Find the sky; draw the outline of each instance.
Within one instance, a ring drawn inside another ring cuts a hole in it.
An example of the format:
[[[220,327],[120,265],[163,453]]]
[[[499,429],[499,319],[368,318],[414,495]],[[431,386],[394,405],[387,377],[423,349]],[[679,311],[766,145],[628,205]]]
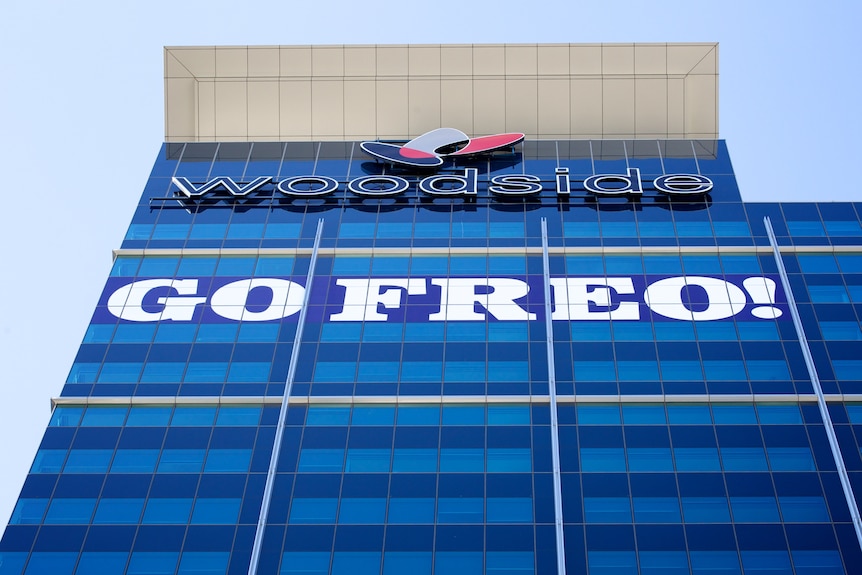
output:
[[[298,1],[151,0],[140,2],[10,0],[5,4],[0,44],[0,172],[5,174],[2,192],[7,202],[0,212],[0,299],[3,311],[0,328],[0,530],[8,520],[50,415],[50,397],[58,397],[112,263],[112,250],[119,247],[164,135],[163,46],[202,45],[674,42],[720,42],[720,134],[728,144],[743,197],[746,201],[861,201],[862,194],[854,177],[862,128],[858,86],[859,57],[858,24],[862,19],[862,2],[847,0],[816,2],[664,0],[533,0],[527,3],[508,0],[439,0],[432,2],[318,0]]]

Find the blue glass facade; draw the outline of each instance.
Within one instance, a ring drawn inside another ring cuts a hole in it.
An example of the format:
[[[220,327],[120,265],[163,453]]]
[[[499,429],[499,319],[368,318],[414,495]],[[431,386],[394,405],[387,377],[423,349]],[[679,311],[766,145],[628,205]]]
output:
[[[165,144],[160,151],[0,546],[0,574],[245,574],[253,563],[259,574],[557,574],[559,558],[570,574],[850,574],[862,569],[862,556],[840,477],[845,466],[854,492],[862,493],[862,204],[742,203],[724,141],[527,141],[511,149],[418,172],[377,163],[354,142]],[[663,193],[660,178],[676,174],[702,176],[714,185],[708,193]],[[604,195],[584,190],[586,179],[603,175]],[[776,261],[763,218],[770,219],[782,265]],[[416,189],[427,178],[439,178],[436,196]],[[186,178],[196,195],[182,194],[175,178]],[[806,364],[802,346],[810,350],[818,382]],[[818,385],[822,388],[829,418],[818,409]],[[841,457],[830,447],[833,427]]]

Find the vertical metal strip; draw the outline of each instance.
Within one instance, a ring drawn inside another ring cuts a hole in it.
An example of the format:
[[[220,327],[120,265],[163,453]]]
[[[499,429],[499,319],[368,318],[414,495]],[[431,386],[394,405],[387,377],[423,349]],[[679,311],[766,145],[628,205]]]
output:
[[[772,225],[769,217],[764,217],[764,223],[776,263],[789,308],[795,327],[811,382],[817,397],[818,406],[844,493],[854,527],[858,543],[862,550],[862,520],[847,472],[846,467],[836,435],[810,349],[799,314]]]
[[[550,423],[553,476],[557,566],[557,575],[566,575],[566,570],[561,487],[561,474],[558,421],[556,390],[555,365],[552,313],[547,223],[546,218],[541,218],[543,266],[544,310],[545,316],[546,338],[550,408]]]
[[[257,575],[260,557],[276,474],[291,391],[296,372],[301,340],[309,302],[314,272],[323,231],[324,219],[319,219],[307,274],[303,304],[300,310],[282,401],[268,470],[263,495],[248,571],[248,575]]]

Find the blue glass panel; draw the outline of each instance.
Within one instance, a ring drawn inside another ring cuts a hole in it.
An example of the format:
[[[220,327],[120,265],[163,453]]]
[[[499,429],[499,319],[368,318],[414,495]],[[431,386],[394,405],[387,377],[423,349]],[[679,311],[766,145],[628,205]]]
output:
[[[406,573],[413,575],[431,575],[432,563],[432,553],[421,551],[392,551],[384,553],[383,566],[383,575],[402,575]]]
[[[126,552],[88,552],[84,551],[81,555],[78,565],[75,571],[75,575],[106,575],[123,574],[129,554]]]
[[[54,498],[49,506],[45,518],[45,524],[85,524],[89,522],[94,510],[96,502],[95,498]]]
[[[638,568],[635,553],[634,551],[589,551],[588,554],[589,571],[591,575],[638,575]]]
[[[828,523],[830,519],[823,496],[779,496],[779,504],[784,522],[809,522]]]
[[[534,562],[533,553],[529,551],[488,551],[486,558],[486,575],[532,575],[534,572]]]
[[[392,469],[395,472],[433,472],[437,471],[438,461],[438,449],[409,448],[395,448]]]
[[[641,575],[690,575],[688,559],[684,551],[639,551],[639,558]]]
[[[717,448],[707,447],[701,448],[673,448],[676,467],[678,471],[721,471],[721,465]]]
[[[765,454],[763,448],[731,447],[723,447],[720,449],[723,466],[726,471],[758,471],[767,470],[767,466]]]
[[[485,406],[463,405],[458,406],[448,405],[443,405],[442,417],[443,425],[460,425],[464,426],[481,425],[485,424]],[[862,420],[862,414],[859,419]],[[859,412],[862,413],[862,408]]]
[[[584,472],[626,472],[626,462],[624,448],[580,448],[581,467]]]
[[[347,425],[350,417],[350,406],[341,406],[333,405],[331,406],[309,406],[306,418],[306,425],[313,426],[322,426]]]
[[[779,522],[778,508],[774,497],[730,497],[730,503],[734,521],[740,523],[756,523]]]
[[[631,505],[628,497],[583,497],[585,518],[587,523],[631,523],[632,518]]]
[[[66,450],[50,449],[38,449],[29,473],[59,473],[63,465],[66,455]]]
[[[14,525],[33,524],[39,524],[41,521],[48,503],[48,498],[20,498],[17,503],[12,513],[10,520],[10,524]]]
[[[737,575],[741,574],[738,556],[736,551],[691,551],[690,556],[692,571],[692,575]]]
[[[143,523],[148,524],[187,524],[192,506],[192,498],[150,498],[147,502],[144,513]]]
[[[180,565],[176,575],[224,575],[227,570],[230,553],[226,552],[184,552],[181,558]]]
[[[353,448],[347,450],[347,457],[345,467],[345,472],[388,472],[390,468],[391,449],[359,449]]]
[[[838,551],[832,550],[792,550],[791,552],[793,563],[797,575],[844,575],[845,572]]]
[[[113,449],[76,449],[70,451],[64,467],[64,473],[106,473],[113,454]]]
[[[431,498],[391,498],[389,501],[388,518],[388,522],[392,524],[429,524],[434,522],[435,512],[435,499]]]
[[[179,554],[175,552],[147,552],[137,551],[132,553],[128,568],[127,575],[173,575],[175,571]]]
[[[727,499],[723,497],[684,497],[681,499],[685,523],[730,523],[730,516]]]
[[[634,517],[636,523],[678,523],[681,521],[680,514],[679,502],[676,498],[668,497],[633,497]]]
[[[295,497],[292,500],[288,523],[293,524],[335,524],[338,501],[336,498],[299,498]]]
[[[380,571],[381,553],[377,552],[365,552],[335,551],[333,558],[331,575],[378,575]]]
[[[71,575],[77,559],[77,552],[33,552],[27,565],[24,575],[43,575],[47,574],[56,575]]]
[[[741,553],[743,570],[746,575],[793,575],[789,557],[786,551],[767,551],[743,550]]]
[[[473,498],[467,497],[453,498],[439,497],[437,503],[437,523],[483,523],[484,517],[484,500],[481,498]]]
[[[95,524],[135,524],[139,522],[144,505],[144,498],[102,498],[99,503],[93,522]]]
[[[248,471],[252,453],[252,449],[210,449],[207,455],[204,471],[213,473],[234,472],[239,472],[244,473]]]
[[[258,406],[222,406],[219,410],[216,422],[216,426],[256,426],[259,421],[262,407]]]
[[[483,568],[483,556],[482,552],[465,552],[439,552],[435,553],[434,569],[434,575],[450,575],[454,573],[461,575],[484,575]]]
[[[770,464],[773,471],[815,471],[816,467],[809,447],[768,447],[767,452]]]
[[[627,449],[627,457],[629,470],[633,472],[652,471],[673,471],[673,462],[670,448],[632,448]]]
[[[298,470],[304,472],[338,472],[342,471],[344,456],[344,449],[301,449]]]
[[[165,449],[162,453],[158,466],[157,471],[161,473],[199,473],[202,467],[206,451],[203,449]]]
[[[527,497],[489,497],[487,500],[487,523],[530,523],[533,519],[533,502],[531,498]]]
[[[168,425],[172,412],[172,408],[168,407],[159,407],[151,406],[141,407],[133,406],[129,412],[128,418],[125,425],[130,427],[143,426],[147,426],[164,427]]]
[[[113,407],[89,406],[85,413],[81,425],[84,426],[101,426],[105,427],[112,426],[122,426],[129,408],[123,407]]]
[[[171,426],[199,426],[203,427],[212,425],[215,417],[216,411],[216,407],[201,406],[197,407],[176,407],[171,422]]]
[[[386,513],[386,498],[342,498],[338,518],[338,523],[343,524],[383,524]]]
[[[111,467],[111,473],[152,473],[155,469],[159,454],[159,449],[118,449],[114,457]]]
[[[485,455],[484,449],[480,448],[441,448],[440,453],[440,472],[483,472],[485,469],[484,463]]]
[[[283,553],[282,563],[279,573],[281,575],[328,575],[330,563],[330,552],[325,552],[292,551]]]
[[[440,408],[438,407],[399,405],[397,412],[397,425],[402,425],[435,426],[440,424]]]
[[[241,503],[241,499],[237,498],[197,498],[195,503],[191,521],[192,524],[232,524],[236,523],[239,513]]]
[[[530,472],[532,467],[532,460],[529,448],[489,448],[487,454],[487,472]]]

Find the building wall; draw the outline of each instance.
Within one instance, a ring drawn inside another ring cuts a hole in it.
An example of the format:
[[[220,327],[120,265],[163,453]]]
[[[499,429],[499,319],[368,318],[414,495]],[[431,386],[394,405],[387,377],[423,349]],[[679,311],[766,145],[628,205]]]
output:
[[[247,573],[269,470],[273,481],[259,563],[260,573],[555,573],[557,566],[553,437],[559,441],[564,560],[571,573],[853,573],[862,560],[836,467],[762,219],[771,218],[853,486],[862,490],[859,306],[862,282],[861,204],[744,204],[740,199],[725,145],[720,141],[527,141],[511,150],[442,168],[454,176],[471,167],[479,172],[476,198],[430,198],[415,187],[428,173],[396,172],[411,183],[407,192],[386,199],[364,198],[345,190],[346,181],[383,169],[352,142],[266,144],[216,143],[164,144],[105,288],[0,546],[0,573]],[[333,176],[340,189],[324,199],[290,199],[267,185],[242,198],[222,187],[193,200],[183,199],[171,177],[187,177],[196,185],[222,175],[242,182],[311,174]],[[605,198],[576,189],[592,174],[626,174],[640,169],[644,193]],[[284,317],[266,320],[276,290],[235,282],[281,280],[303,287],[314,268],[300,339],[295,339],[303,301],[283,291]],[[654,189],[657,175],[699,173],[716,184],[710,193],[672,199]],[[488,192],[489,176],[536,174],[545,190],[530,197],[504,198]],[[542,219],[548,230],[548,272],[554,296],[551,334],[546,333]],[[122,290],[133,281],[197,280],[146,293]],[[354,297],[368,278],[381,280],[371,298],[392,289],[384,304]],[[567,199],[555,193],[555,169],[569,167],[573,190]],[[286,405],[282,444],[270,467],[281,405]],[[599,291],[585,300],[577,283],[564,290],[560,281],[580,278]],[[682,277],[698,288],[648,291]],[[550,416],[552,372],[559,425]],[[443,317],[442,287],[454,285]],[[322,238],[316,256],[312,246],[322,218]],[[680,305],[693,315],[680,320]]]

